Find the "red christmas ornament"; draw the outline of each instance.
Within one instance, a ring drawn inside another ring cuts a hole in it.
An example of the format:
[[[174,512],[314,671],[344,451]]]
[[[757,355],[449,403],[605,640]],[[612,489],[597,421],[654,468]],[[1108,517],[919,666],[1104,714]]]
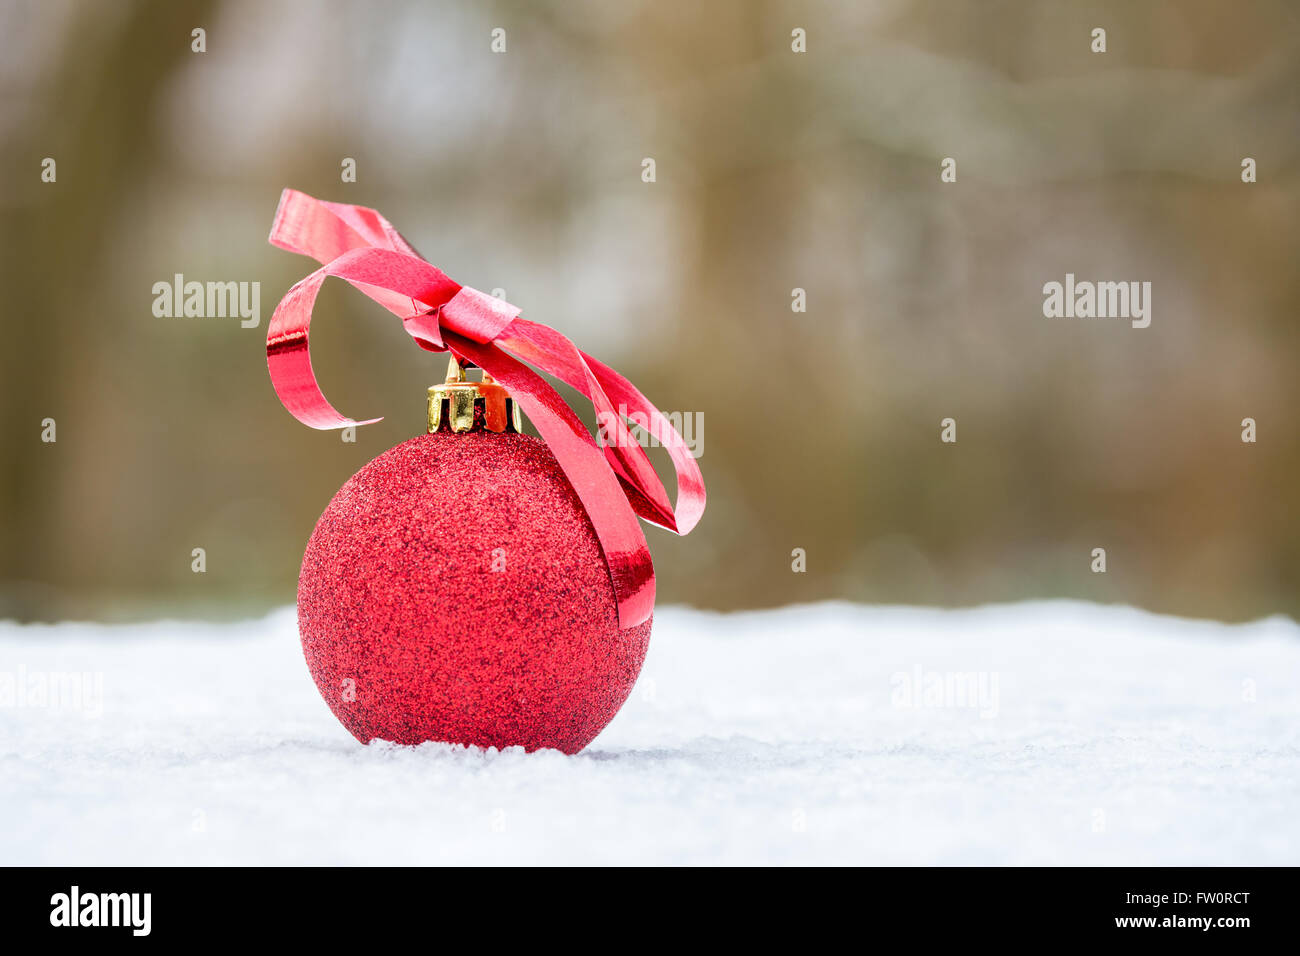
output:
[[[299,626],[308,666],[331,710],[360,741],[383,739],[411,745],[429,740],[498,747],[555,748],[571,754],[585,747],[613,717],[632,689],[649,643],[655,578],[637,516],[683,534],[696,524],[705,505],[702,477],[681,436],[631,383],[548,327],[519,318],[517,309],[449,279],[422,259],[374,210],[319,201],[286,189],[271,233],[271,243],[313,256],[325,265],[292,288],[277,308],[268,330],[268,365],[279,398],[300,421],[321,429],[365,423],[343,417],[325,400],[311,371],[307,335],[314,298],[326,275],[340,276],[398,315],[421,347],[453,355],[446,383],[429,389],[429,432],[381,455],[348,480],[327,507],[308,543],[299,583]],[[674,510],[643,451],[628,433],[623,418],[636,419],[667,449],[678,472],[678,503]],[[514,355],[571,384],[592,401],[604,441],[600,447],[549,385]],[[520,406],[540,431],[543,442],[520,433]],[[483,382],[465,381],[464,366],[483,368]]]
[[[340,721],[363,743],[376,738],[408,744],[437,740],[498,747],[555,748],[572,754],[586,746],[613,717],[633,687],[648,646],[651,621],[621,631],[612,584],[590,520],[556,460],[545,444],[510,427],[498,434],[485,427],[484,405],[508,401],[499,387],[466,383],[430,389],[431,433],[402,443],[366,465],[342,487],[321,517],[307,547],[299,584],[299,624],[307,663],[324,698]],[[446,413],[448,390],[479,404],[468,431],[455,433]]]

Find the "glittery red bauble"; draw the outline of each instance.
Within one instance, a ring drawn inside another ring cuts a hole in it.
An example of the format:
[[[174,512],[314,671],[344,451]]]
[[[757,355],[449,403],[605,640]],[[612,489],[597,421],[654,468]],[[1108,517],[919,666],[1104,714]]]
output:
[[[651,621],[620,631],[612,584],[592,525],[554,456],[542,442],[528,435],[479,431],[457,434],[445,431],[414,438],[377,457],[344,484],[322,515],[306,548],[298,590],[299,625],[306,661],[324,698],[341,723],[363,743],[377,738],[410,745],[432,740],[495,747],[555,748],[573,754],[591,742],[614,716],[634,685],[648,646]]]

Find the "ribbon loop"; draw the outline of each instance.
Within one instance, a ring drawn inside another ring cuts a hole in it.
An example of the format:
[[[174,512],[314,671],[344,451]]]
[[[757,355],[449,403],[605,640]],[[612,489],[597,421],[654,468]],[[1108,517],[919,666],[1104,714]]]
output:
[[[268,327],[268,367],[275,390],[287,410],[303,423],[320,430],[372,423],[343,417],[326,399],[311,368],[308,332],[316,295],[327,276],[342,278],[400,318],[406,331],[423,349],[451,352],[476,364],[509,390],[552,450],[586,510],[604,552],[618,606],[620,627],[631,628],[647,620],[653,610],[655,583],[650,554],[636,516],[680,534],[687,534],[700,519],[706,500],[702,476],[693,456],[671,422],[621,375],[585,353],[553,328],[519,318],[521,309],[480,291],[457,283],[423,259],[377,211],[365,207],[324,202],[288,188],[283,192],[269,239],[273,245],[315,258],[322,266],[293,286],[279,303]],[[646,454],[624,423],[624,415],[641,423],[668,452],[677,474],[677,501],[674,509]],[[525,363],[531,364],[578,390],[592,402],[602,439],[601,448],[556,391]]]

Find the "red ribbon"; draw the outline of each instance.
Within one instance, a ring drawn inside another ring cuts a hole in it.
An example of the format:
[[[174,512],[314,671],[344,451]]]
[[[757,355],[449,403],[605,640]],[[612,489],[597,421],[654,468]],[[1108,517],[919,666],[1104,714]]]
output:
[[[587,511],[605,555],[618,604],[620,626],[627,629],[646,621],[653,611],[655,585],[652,561],[637,516],[679,534],[687,534],[697,523],[705,507],[705,489],[699,468],[676,428],[628,380],[582,351],[556,330],[518,317],[521,310],[485,293],[457,283],[422,258],[377,211],[365,207],[321,201],[287,188],[282,195],[269,240],[275,246],[314,257],[323,266],[293,286],[278,305],[268,327],[268,368],[277,395],[296,419],[318,430],[368,424],[381,420],[356,421],[339,414],[321,392],[310,362],[308,334],[314,302],[326,276],[340,277],[401,318],[405,329],[426,351],[449,351],[483,369],[509,391],[552,450]],[[622,415],[634,416],[667,449],[677,474],[677,504],[675,510],[646,455],[625,426]],[[605,439],[603,450],[553,388],[524,362],[530,363],[581,392],[591,400]]]

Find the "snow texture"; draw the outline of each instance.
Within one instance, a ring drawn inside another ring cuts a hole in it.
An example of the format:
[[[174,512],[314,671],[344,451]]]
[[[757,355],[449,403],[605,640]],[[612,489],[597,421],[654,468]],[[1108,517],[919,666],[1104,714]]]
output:
[[[662,608],[639,684],[617,719],[581,754],[479,751],[439,744],[410,748],[356,744],[325,708],[301,658],[292,608],[235,625],[163,622],[135,625],[0,626],[0,864],[717,864],[786,863],[935,864],[1300,864],[1300,626],[1280,617],[1240,626],[1171,619],[1126,608],[1050,602],[951,611],[830,604],[726,615]],[[90,672],[80,702],[55,674]],[[39,698],[41,680],[63,696]]]

